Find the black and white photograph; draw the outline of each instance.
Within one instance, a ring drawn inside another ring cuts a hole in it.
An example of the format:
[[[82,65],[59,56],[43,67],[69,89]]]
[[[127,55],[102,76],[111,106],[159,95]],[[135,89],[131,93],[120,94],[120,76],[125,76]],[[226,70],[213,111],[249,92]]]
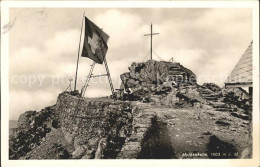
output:
[[[1,44],[2,57],[1,76],[2,95],[1,118],[2,144],[5,143],[5,155],[8,161],[18,163],[33,160],[70,160],[64,162],[83,160],[86,164],[93,159],[99,160],[104,159],[124,160],[131,159],[154,160],[206,159],[239,160],[247,160],[253,165],[259,165],[259,133],[253,130],[259,130],[259,52],[254,52],[259,46],[259,38],[255,30],[254,19],[260,15],[255,15],[257,3],[253,1],[246,6],[197,6],[179,6],[172,3],[151,6],[152,2],[146,6],[140,3],[131,3],[130,7],[107,2],[94,4],[81,2],[77,6],[59,5],[48,2],[31,6],[22,5],[15,7],[9,4],[8,15],[2,20],[1,36],[8,41]]]

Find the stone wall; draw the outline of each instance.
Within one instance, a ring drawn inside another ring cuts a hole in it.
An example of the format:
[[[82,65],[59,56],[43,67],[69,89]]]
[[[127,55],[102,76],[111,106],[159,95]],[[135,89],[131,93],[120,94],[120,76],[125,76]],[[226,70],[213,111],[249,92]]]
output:
[[[140,159],[153,158],[154,149],[158,143],[157,138],[158,140],[157,134],[158,136],[157,130],[158,132],[157,122],[157,118],[155,112],[151,112],[150,110],[151,106],[150,105],[138,104],[140,105],[136,105],[133,109],[133,123],[131,136],[127,137],[126,141],[122,148],[122,149],[117,158],[120,159]]]
[[[58,98],[57,105],[57,111],[59,115],[59,123],[65,138],[68,143],[74,146],[75,150],[72,154],[73,158],[115,158],[120,150],[125,141],[125,138],[131,134],[132,124],[132,107],[130,103],[126,102],[115,102],[107,100],[103,101],[93,101],[85,99],[72,96],[66,93],[62,93]]]
[[[81,158],[85,159],[94,158],[116,158],[120,159],[125,158],[141,158],[150,157],[152,154],[152,149],[156,142],[154,135],[156,131],[156,114],[153,112],[149,112],[150,105],[141,103],[138,104],[134,103],[118,101],[119,102],[107,101],[92,101],[65,94],[61,94],[58,99],[57,104],[57,111],[59,115],[59,122],[64,135],[67,142],[73,145],[75,150],[72,154],[72,158]]]
[[[95,159],[135,158],[142,158],[151,157],[153,147],[156,143],[156,114],[150,111],[151,105],[138,102],[134,102],[114,101],[107,98],[87,99],[74,96],[67,92],[59,94],[56,105],[44,109],[38,112],[26,112],[19,117],[19,131],[17,135],[9,141],[10,145],[10,159]]]

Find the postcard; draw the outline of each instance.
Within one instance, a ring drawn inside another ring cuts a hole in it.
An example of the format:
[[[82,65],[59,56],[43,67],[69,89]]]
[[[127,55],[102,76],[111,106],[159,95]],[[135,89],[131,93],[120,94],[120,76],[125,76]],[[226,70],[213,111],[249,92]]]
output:
[[[255,1],[173,1],[30,1],[3,1],[1,7],[1,162],[3,167],[20,166],[89,166],[200,166],[221,166],[226,167],[259,166],[259,2]]]

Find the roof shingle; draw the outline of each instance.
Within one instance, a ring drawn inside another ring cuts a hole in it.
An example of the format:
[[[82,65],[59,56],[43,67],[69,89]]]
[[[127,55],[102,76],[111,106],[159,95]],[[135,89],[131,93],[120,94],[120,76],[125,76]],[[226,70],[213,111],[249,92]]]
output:
[[[240,59],[230,74],[225,82],[226,87],[227,86],[230,85],[237,86],[235,85],[246,86],[252,86],[253,79],[252,78],[252,45],[253,41],[252,41]]]

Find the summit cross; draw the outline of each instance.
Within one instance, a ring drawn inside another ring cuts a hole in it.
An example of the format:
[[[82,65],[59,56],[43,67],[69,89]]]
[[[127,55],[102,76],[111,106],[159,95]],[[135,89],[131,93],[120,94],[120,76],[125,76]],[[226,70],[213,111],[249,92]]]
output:
[[[151,33],[150,34],[146,34],[143,36],[151,36],[151,46],[150,46],[151,48],[150,55],[152,61],[152,51],[153,53],[152,48],[152,36],[154,35],[158,35],[160,33],[153,33],[152,23],[151,25]]]

